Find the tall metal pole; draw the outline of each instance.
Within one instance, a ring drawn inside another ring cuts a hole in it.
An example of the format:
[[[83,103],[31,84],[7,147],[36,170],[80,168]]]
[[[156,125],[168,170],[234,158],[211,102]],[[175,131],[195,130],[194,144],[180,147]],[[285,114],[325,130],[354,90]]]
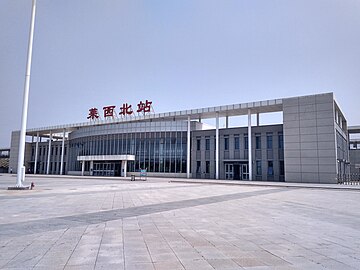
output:
[[[215,140],[216,146],[215,156],[216,162],[216,166],[215,170],[216,174],[216,178],[218,181],[219,177],[219,145],[219,114],[217,111],[216,116],[216,136]]]
[[[32,56],[33,40],[35,21],[36,4],[36,0],[33,0],[32,5],[32,11],[30,29],[28,48],[27,62],[25,78],[24,94],[23,99],[23,103],[22,118],[20,135],[19,146],[18,164],[17,173],[17,180],[16,187],[23,187],[22,183],[25,179],[25,168],[24,164],[25,146],[26,129],[27,119],[28,106],[29,90],[30,82],[31,64]]]
[[[190,178],[190,156],[191,148],[190,150],[191,138],[191,125],[190,116],[188,116],[187,123],[187,178]]]

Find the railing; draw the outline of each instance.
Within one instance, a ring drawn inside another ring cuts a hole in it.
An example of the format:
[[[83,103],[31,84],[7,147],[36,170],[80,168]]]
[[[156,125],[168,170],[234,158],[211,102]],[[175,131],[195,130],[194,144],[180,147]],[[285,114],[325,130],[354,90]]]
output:
[[[358,173],[351,173],[349,174],[339,174],[337,175],[337,179],[339,184],[348,185],[360,185],[360,174]]]

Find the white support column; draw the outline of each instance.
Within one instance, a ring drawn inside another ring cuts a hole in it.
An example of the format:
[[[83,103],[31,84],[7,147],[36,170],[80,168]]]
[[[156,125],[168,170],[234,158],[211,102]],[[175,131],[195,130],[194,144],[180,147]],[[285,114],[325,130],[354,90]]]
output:
[[[261,114],[257,113],[257,126],[259,126],[259,120],[260,122],[259,115]]]
[[[93,176],[93,167],[94,163],[92,159],[90,162],[90,176]]]
[[[124,169],[124,177],[127,177],[127,160],[125,160]]]
[[[249,173],[249,179],[251,182],[252,178],[252,145],[251,126],[251,111],[252,110],[248,109],[248,159],[249,169],[248,167]]]
[[[81,176],[84,176],[85,166],[85,161],[82,161],[82,169]]]
[[[49,174],[50,170],[50,162],[51,152],[52,136],[52,132],[50,131],[49,141],[48,152],[47,163],[47,167],[46,174]]]
[[[219,114],[217,111],[216,116],[216,158],[215,156],[216,160],[216,169],[215,167],[216,175],[216,179],[219,179]]]
[[[228,128],[229,126],[229,118],[230,117],[226,116],[226,122],[225,127]]]
[[[65,131],[66,131],[64,128],[63,133],[62,141],[61,156],[60,171],[60,175],[64,174],[63,173],[63,170],[64,156],[65,139]]]
[[[34,168],[34,174],[38,173],[37,172],[37,166],[38,152],[39,136],[39,132],[37,132],[35,152]]]
[[[121,162],[121,176],[126,177],[127,177],[127,160],[125,160]]]
[[[187,128],[187,178],[190,178],[190,146],[191,140],[190,135],[191,137],[190,128],[191,128],[190,123],[190,116],[188,116],[187,125],[188,123]]]

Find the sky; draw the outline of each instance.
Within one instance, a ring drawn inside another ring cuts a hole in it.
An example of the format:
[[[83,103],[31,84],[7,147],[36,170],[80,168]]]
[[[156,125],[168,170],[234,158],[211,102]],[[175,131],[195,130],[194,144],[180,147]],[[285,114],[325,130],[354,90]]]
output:
[[[217,0],[183,0],[179,1],[159,0],[64,0],[60,1],[38,0],[37,7],[27,128],[32,128],[74,123],[85,122],[90,108],[111,105],[119,107],[125,102],[135,106],[140,101],[151,100],[156,113],[320,93],[333,92],[350,125],[360,125],[359,101],[360,87],[360,0]],[[10,147],[11,131],[20,129],[32,0],[0,0],[0,147]]]

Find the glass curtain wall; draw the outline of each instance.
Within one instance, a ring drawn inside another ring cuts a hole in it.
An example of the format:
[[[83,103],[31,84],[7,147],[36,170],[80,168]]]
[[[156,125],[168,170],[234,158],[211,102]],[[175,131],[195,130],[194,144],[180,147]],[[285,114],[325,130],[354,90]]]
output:
[[[138,171],[141,169],[147,169],[148,172],[173,173],[186,173],[186,150],[187,136],[186,132],[166,131],[168,132],[125,133],[91,136],[74,139],[70,141],[69,156],[69,171],[81,171],[81,163],[77,161],[77,156],[98,155],[135,155],[135,161],[128,162],[128,172]]]

